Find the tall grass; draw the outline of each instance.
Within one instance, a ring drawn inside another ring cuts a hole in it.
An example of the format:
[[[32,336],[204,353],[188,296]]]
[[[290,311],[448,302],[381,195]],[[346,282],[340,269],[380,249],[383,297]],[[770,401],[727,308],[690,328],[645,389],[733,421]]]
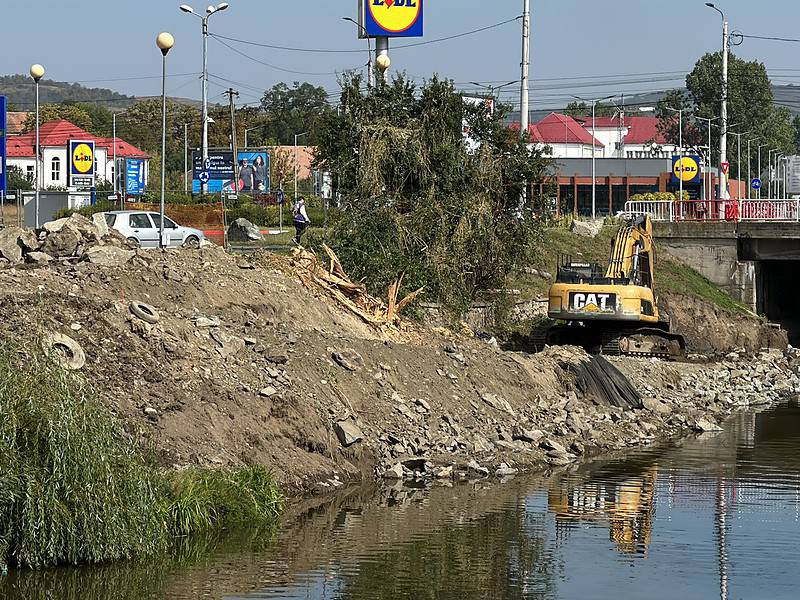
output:
[[[37,568],[61,564],[84,564],[148,556],[164,551],[173,535],[187,535],[212,528],[238,524],[259,525],[274,520],[284,503],[270,472],[261,467],[227,471],[192,470],[179,473],[164,473],[146,460],[137,442],[126,434],[115,419],[93,399],[93,391],[79,375],[66,372],[44,357],[0,346],[0,574],[10,566]]]
[[[6,352],[0,352],[0,536],[0,565],[13,564],[35,568],[63,563],[92,563],[151,554],[163,548],[166,540],[161,485],[154,470],[148,467],[133,442],[125,436],[108,415],[90,400],[88,387],[80,379],[67,373],[45,358]]]

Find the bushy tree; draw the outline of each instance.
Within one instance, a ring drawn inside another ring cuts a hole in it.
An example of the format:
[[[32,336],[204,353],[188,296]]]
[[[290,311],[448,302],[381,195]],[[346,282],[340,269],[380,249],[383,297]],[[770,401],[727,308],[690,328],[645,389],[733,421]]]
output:
[[[434,78],[419,88],[402,76],[365,93],[360,75],[351,75],[343,79],[340,111],[327,113],[321,124],[316,162],[332,171],[344,204],[340,220],[335,223],[329,237],[355,279],[365,278],[372,290],[384,296],[388,284],[405,272],[404,291],[425,286],[429,297],[440,301],[455,314],[463,312],[480,291],[504,287],[507,276],[535,250],[539,227],[537,216],[520,201],[525,182],[540,182],[549,163],[537,150],[530,149],[520,135],[503,124],[508,107],[500,107],[491,115],[485,106],[467,106],[450,82]],[[480,146],[465,143],[464,123],[472,140]]]
[[[592,112],[592,108],[590,104],[582,101],[573,101],[568,104],[563,111],[565,115],[573,117],[587,117],[591,118]],[[613,116],[616,110],[613,105],[601,102],[598,102],[595,107],[595,117],[606,117]]]
[[[728,127],[735,125],[734,132],[748,132],[751,139],[758,138],[760,144],[768,144],[770,149],[777,149],[787,153],[794,153],[796,132],[790,111],[775,107],[772,88],[765,65],[757,61],[746,61],[730,54],[728,86]],[[678,143],[678,115],[666,108],[683,109],[683,146],[692,147],[708,145],[707,122],[699,121],[694,117],[715,119],[721,114],[722,53],[708,53],[700,58],[686,80],[686,91],[672,90],[657,104],[657,116],[661,119],[659,127],[670,143]],[[733,174],[737,167],[736,138],[729,136],[728,157]],[[712,125],[711,143],[716,163],[720,136],[719,120]],[[757,164],[757,157],[754,151],[751,157],[751,166],[754,174]],[[746,170],[746,152],[742,150],[742,173]]]
[[[66,120],[83,129],[88,130],[92,128],[92,119],[88,112],[81,106],[69,103],[61,103],[57,104],[46,104],[40,107],[40,111],[39,118],[40,124],[46,123],[51,121]],[[30,112],[27,117],[23,125],[23,131],[28,132],[33,131],[36,126],[36,117],[35,112]]]
[[[294,134],[308,132],[301,140],[304,144],[316,145],[318,124],[324,115],[332,111],[328,101],[328,95],[324,88],[307,83],[294,82],[291,88],[286,83],[278,83],[265,92],[261,102],[261,106],[267,118],[267,125],[254,134],[254,139],[273,140],[282,145],[294,144]]]

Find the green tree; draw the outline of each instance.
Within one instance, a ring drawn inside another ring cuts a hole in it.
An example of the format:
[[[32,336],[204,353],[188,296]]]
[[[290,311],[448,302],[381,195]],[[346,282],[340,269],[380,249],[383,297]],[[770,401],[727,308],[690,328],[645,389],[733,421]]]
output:
[[[92,119],[88,112],[82,107],[75,104],[62,103],[58,104],[46,104],[40,107],[40,124],[46,123],[51,121],[66,120],[83,129],[88,130],[92,127]],[[34,131],[36,124],[36,117],[34,111],[28,114],[22,129],[26,132]]]
[[[530,207],[520,204],[524,181],[540,182],[550,162],[537,150],[529,148],[520,135],[503,124],[509,108],[502,105],[491,115],[485,106],[467,106],[450,82],[435,77],[419,88],[402,76],[365,94],[361,75],[350,75],[343,79],[340,112],[327,112],[320,125],[316,164],[332,170],[343,202],[342,216],[329,237],[355,279],[365,278],[370,289],[383,296],[389,283],[405,272],[403,292],[425,286],[429,298],[438,299],[456,314],[463,312],[481,290],[503,287],[509,274],[524,263],[536,247],[540,223]],[[466,145],[461,124],[466,120],[471,138],[481,145],[476,148]]]
[[[731,54],[729,62],[728,113],[729,127],[735,125],[734,132],[750,132],[750,137],[788,154],[794,151],[796,131],[789,110],[774,107],[772,87],[764,64],[757,61],[746,61]],[[684,146],[704,146],[708,144],[708,131],[706,123],[695,118],[718,118],[721,111],[721,86],[722,76],[721,51],[702,56],[686,79],[686,92],[672,90],[657,104],[657,115],[661,120],[660,129],[670,143],[678,143],[678,115],[666,108],[684,108]],[[718,121],[712,127],[711,145],[715,163],[718,159],[720,130]],[[729,136],[728,158],[732,171],[736,172],[737,154]],[[751,158],[751,167],[756,168],[757,160],[754,152]],[[743,152],[742,163],[747,159]],[[747,168],[742,164],[742,172]]]
[[[294,144],[294,134],[308,132],[301,140],[308,145],[316,145],[318,141],[317,128],[323,117],[332,111],[328,101],[328,95],[324,88],[307,83],[294,82],[291,88],[286,83],[278,83],[264,93],[261,103],[268,124],[257,132],[254,132],[254,140],[272,139],[283,145]]]
[[[14,190],[23,190],[25,191],[33,189],[33,177],[30,177],[25,174],[20,167],[14,165],[8,166],[7,175],[7,188],[10,192]]]

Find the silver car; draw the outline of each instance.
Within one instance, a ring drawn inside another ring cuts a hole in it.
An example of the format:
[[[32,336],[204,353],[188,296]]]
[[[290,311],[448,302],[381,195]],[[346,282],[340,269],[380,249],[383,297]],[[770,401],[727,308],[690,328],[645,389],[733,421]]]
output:
[[[110,211],[103,214],[108,225],[122,234],[134,245],[144,248],[159,248],[160,214],[156,212],[142,211]],[[164,225],[165,245],[172,247],[182,247],[197,248],[205,238],[203,231],[181,226],[165,216]]]

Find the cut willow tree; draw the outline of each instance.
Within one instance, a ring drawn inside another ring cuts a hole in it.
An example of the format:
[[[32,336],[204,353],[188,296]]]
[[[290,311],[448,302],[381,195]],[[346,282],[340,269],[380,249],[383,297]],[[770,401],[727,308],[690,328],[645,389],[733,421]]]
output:
[[[332,171],[342,202],[342,211],[325,236],[354,280],[363,280],[372,294],[381,296],[395,282],[400,296],[425,287],[425,298],[441,302],[454,316],[463,313],[482,290],[504,288],[508,275],[524,264],[537,245],[542,223],[529,204],[520,203],[526,181],[538,187],[550,163],[538,150],[528,148],[518,131],[506,126],[507,107],[498,106],[492,114],[485,105],[469,106],[448,82],[435,77],[419,88],[401,76],[366,93],[360,76],[354,75],[343,79],[340,111],[323,119],[316,162]]]

